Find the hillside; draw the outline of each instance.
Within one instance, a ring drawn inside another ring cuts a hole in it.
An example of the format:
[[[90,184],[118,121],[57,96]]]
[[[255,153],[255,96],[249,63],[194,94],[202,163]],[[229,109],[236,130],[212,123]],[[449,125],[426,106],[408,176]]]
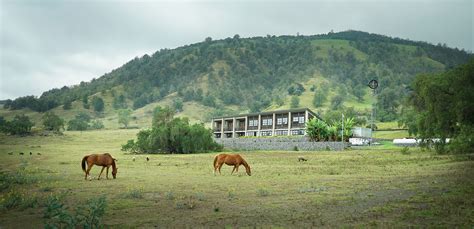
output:
[[[182,111],[177,115],[189,117],[193,121],[207,122],[210,117],[229,114],[289,108],[296,96],[300,102],[292,106],[308,107],[329,118],[337,111],[343,111],[357,117],[362,124],[370,117],[370,108],[375,99],[366,85],[372,78],[380,81],[377,93],[377,120],[385,122],[392,122],[396,120],[403,99],[415,75],[424,72],[440,72],[466,62],[474,55],[461,50],[448,48],[444,45],[436,45],[356,31],[347,31],[311,36],[274,36],[247,38],[234,37],[215,41],[208,38],[203,42],[172,49],[159,50],[153,54],[135,58],[122,66],[94,80],[71,87],[65,87],[44,92],[39,98],[28,96],[6,101],[0,115],[8,119],[19,113],[26,113],[38,123],[42,114],[38,113],[51,110],[68,120],[79,112],[86,112],[103,121],[106,127],[111,129],[118,128],[116,108],[132,108],[135,118],[131,125],[142,127],[149,125],[151,110],[157,105],[183,104]],[[91,101],[93,97],[102,97],[105,103],[104,113],[97,113],[82,106],[83,99]],[[64,103],[71,103],[73,109],[67,110],[62,109]]]

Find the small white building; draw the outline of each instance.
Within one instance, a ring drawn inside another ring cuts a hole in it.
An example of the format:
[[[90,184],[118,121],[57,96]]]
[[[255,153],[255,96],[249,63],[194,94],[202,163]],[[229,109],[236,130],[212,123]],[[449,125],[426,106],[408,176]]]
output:
[[[371,138],[372,134],[372,130],[369,128],[358,127],[354,127],[352,130],[353,136],[355,138]]]

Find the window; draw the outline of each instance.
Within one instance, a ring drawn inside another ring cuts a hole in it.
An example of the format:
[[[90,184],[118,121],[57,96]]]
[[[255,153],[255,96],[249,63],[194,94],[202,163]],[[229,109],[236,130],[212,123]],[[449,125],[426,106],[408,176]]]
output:
[[[304,123],[304,118],[302,115],[300,118],[299,116],[299,121],[297,121],[301,124]]]
[[[284,117],[282,118],[277,118],[277,125],[287,125],[288,123],[288,118]]]
[[[275,135],[279,136],[288,135],[288,131],[286,130],[277,130],[276,132],[275,130]]]
[[[272,119],[263,119],[262,124],[264,126],[268,126],[272,125]]]
[[[246,132],[246,136],[257,136],[257,132]]]
[[[293,116],[293,122],[298,122],[298,116]]]
[[[304,135],[304,130],[292,130],[291,133],[291,135]]]
[[[261,136],[272,136],[272,132],[270,131],[262,131],[261,134]]]
[[[252,127],[259,125],[258,124],[258,120],[249,120],[249,126]]]

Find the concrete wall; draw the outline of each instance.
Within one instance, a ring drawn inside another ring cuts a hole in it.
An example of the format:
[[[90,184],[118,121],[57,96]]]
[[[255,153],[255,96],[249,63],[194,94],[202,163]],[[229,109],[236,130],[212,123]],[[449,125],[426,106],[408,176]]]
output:
[[[330,150],[340,151],[344,149],[344,144],[340,142],[313,142],[309,141],[307,137],[270,137],[266,138],[225,138],[213,139],[218,143],[224,145],[225,148],[241,150],[279,150],[292,151],[295,149],[295,145],[299,150],[307,151],[311,151],[326,150],[328,146]]]

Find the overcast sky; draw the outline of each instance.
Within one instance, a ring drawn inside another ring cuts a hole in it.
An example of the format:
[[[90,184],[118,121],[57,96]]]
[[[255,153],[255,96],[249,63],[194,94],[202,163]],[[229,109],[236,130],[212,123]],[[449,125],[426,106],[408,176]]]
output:
[[[23,1],[0,0],[0,99],[11,99],[26,95],[38,95],[47,90],[90,80],[119,67],[134,57],[153,53],[162,48],[173,48],[202,41],[209,36],[215,39],[222,39],[238,34],[242,37],[273,35],[295,35],[299,33],[305,35],[321,34],[331,31],[357,30],[420,41],[427,41],[434,44],[445,42],[448,46],[473,51],[473,0],[449,0],[419,1],[400,0],[372,1],[341,0],[335,1],[234,1],[103,1],[66,0],[62,1],[38,0]]]

